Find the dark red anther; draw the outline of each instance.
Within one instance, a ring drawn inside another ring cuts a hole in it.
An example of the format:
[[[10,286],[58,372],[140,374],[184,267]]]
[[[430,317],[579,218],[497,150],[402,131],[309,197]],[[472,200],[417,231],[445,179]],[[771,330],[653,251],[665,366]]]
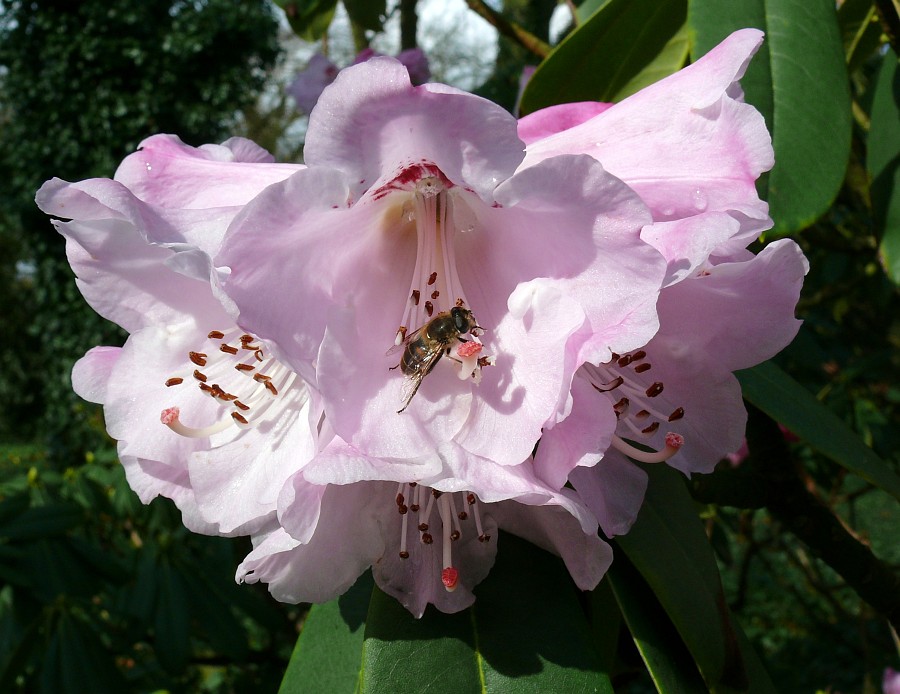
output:
[[[633,357],[630,355],[625,355],[617,360],[618,367],[625,367],[629,365],[633,361]]]
[[[435,271],[436,272],[432,272],[426,284],[430,286],[434,284],[437,278],[437,272]]]
[[[444,493],[438,490],[434,489],[433,488],[432,493],[433,497],[436,499],[440,498],[440,497]]]
[[[247,405],[238,400],[234,400],[234,405],[238,408],[242,410],[246,411],[250,409],[250,406]]]
[[[408,485],[412,488],[416,487],[419,484],[416,482],[409,482]]]
[[[487,542],[490,540],[491,536],[487,534],[481,534],[478,538],[479,541],[483,543]]]
[[[643,373],[651,369],[652,365],[648,362],[644,362],[644,363],[636,365],[633,370],[637,373]]]
[[[401,515],[405,515],[408,511],[408,507],[404,504],[400,504],[399,506],[398,504],[398,510]]]
[[[608,392],[620,386],[624,381],[623,377],[619,376],[614,379],[602,387],[596,385],[592,383],[590,384],[599,392]]]
[[[684,417],[685,412],[683,407],[679,407],[669,415],[668,420],[670,422],[678,420]]]
[[[664,388],[663,383],[659,382],[654,382],[644,393],[649,397],[655,397],[659,395],[663,392]]]
[[[237,363],[234,368],[240,371],[251,371],[255,369],[255,366],[251,364]]]
[[[460,532],[456,530],[453,530],[450,535],[450,539],[453,541],[459,540],[460,536]]]
[[[422,534],[421,540],[423,544],[429,545],[433,543],[433,537],[428,532]]]
[[[220,351],[224,353],[228,353],[234,355],[238,354],[238,348],[233,347],[227,344],[220,344]]]
[[[396,502],[398,506],[403,505],[405,501],[405,497],[402,493],[398,493],[396,497]]]
[[[403,551],[398,552],[401,559],[408,559],[410,555],[408,551],[403,550]]]
[[[466,511],[461,511],[457,514],[459,519],[459,520],[463,521],[467,520],[468,516],[468,515]]]
[[[233,419],[242,424],[248,424],[248,420],[241,415],[240,413],[236,412],[232,412],[231,415]]]
[[[197,380],[205,383],[207,380],[207,376],[198,370],[193,371],[193,377]]]
[[[420,508],[419,504],[411,504],[409,508],[410,508],[410,510],[414,512],[418,512]]]
[[[210,339],[220,339],[224,337],[224,333],[220,331],[216,330],[212,330],[214,331],[209,332],[207,337]]]
[[[643,350],[637,350],[639,351],[633,353],[632,356],[632,360],[634,361],[638,361],[644,359],[646,356],[646,352]]]
[[[265,388],[270,391],[271,395],[278,395],[278,391],[274,385],[271,381],[267,380],[264,384]]]
[[[439,297],[440,293],[438,290],[434,290],[431,295],[431,299],[435,300]]]
[[[476,502],[476,496],[472,493],[468,493],[466,497],[467,503],[470,505],[474,505]]]
[[[189,351],[189,357],[190,361],[199,366],[205,366],[207,363],[207,354],[197,352],[193,351]]]
[[[174,386],[183,383],[183,378],[178,377],[174,377],[166,380],[165,385],[168,387]]]
[[[659,428],[659,422],[653,422],[652,424],[642,430],[642,433],[647,434],[651,434],[656,432]]]
[[[425,302],[425,309],[428,316],[431,317],[433,314],[434,309],[433,304],[430,300]]]
[[[634,415],[635,419],[645,419],[650,416],[650,413],[646,410],[642,409]]]
[[[629,399],[623,396],[613,407],[614,411],[618,417],[626,413],[629,407],[630,403]]]
[[[423,533],[428,530],[429,526],[428,524],[423,522],[418,525],[418,530]]]
[[[411,295],[411,299],[414,305],[418,305],[420,298],[420,291],[418,290],[413,290]]]

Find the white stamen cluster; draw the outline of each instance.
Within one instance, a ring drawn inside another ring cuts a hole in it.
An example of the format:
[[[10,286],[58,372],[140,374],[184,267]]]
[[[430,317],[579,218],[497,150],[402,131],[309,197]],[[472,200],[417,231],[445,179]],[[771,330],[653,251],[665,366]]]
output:
[[[193,438],[203,438],[225,430],[230,427],[247,428],[276,417],[283,408],[284,398],[278,398],[297,384],[297,375],[273,358],[266,355],[264,348],[255,337],[234,328],[227,332],[213,330],[208,333],[206,342],[196,351],[188,351],[185,374],[170,377],[165,383],[166,387],[194,384],[204,393],[224,406],[226,414],[222,419],[206,427],[196,428],[187,426],[180,421],[180,410],[174,406],[163,411],[161,421],[178,434]]]
[[[644,350],[638,350],[622,356],[614,353],[610,361],[599,366],[585,365],[585,371],[593,387],[600,392],[608,392],[620,396],[613,406],[618,421],[630,430],[632,438],[637,441],[647,440],[658,431],[662,422],[669,423],[682,419],[685,414],[684,408],[679,406],[669,414],[663,413],[654,403],[654,399],[664,392],[664,384],[660,381],[653,381],[649,386],[641,382],[637,375],[650,371],[652,367]],[[617,436],[613,437],[612,446],[634,459],[644,462],[661,462],[672,456],[685,443],[679,434],[668,433],[666,437],[666,448],[662,451],[650,453],[635,448]]]

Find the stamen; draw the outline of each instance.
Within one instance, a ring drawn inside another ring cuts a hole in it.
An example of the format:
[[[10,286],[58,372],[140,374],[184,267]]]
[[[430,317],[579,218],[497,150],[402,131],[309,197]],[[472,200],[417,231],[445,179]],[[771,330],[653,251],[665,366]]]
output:
[[[661,451],[655,451],[649,452],[640,450],[629,444],[615,434],[613,437],[611,443],[613,447],[629,457],[639,462],[650,463],[657,463],[666,461],[674,455],[685,444],[682,435],[671,432],[665,436],[665,448]]]
[[[180,410],[176,407],[170,407],[161,412],[161,421],[173,431],[182,436],[190,438],[204,438],[223,431],[233,424],[227,420],[222,420],[213,425],[203,428],[194,428],[184,425],[180,420]]]
[[[451,592],[455,590],[458,580],[458,571],[452,567],[451,523],[450,519],[451,513],[449,499],[449,495],[442,495],[439,500],[439,511],[442,523],[442,581],[447,591]]]

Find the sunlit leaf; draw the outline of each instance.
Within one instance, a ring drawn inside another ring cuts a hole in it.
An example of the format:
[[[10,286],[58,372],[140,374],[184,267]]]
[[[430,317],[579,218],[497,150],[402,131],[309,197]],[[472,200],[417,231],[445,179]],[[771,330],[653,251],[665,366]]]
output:
[[[879,252],[887,272],[895,283],[900,283],[900,72],[896,54],[889,50],[884,57],[875,88],[867,147],[867,165],[871,180],[871,197],[876,224],[882,235]]]
[[[744,398],[787,428],[815,449],[852,472],[864,478],[900,499],[900,479],[875,452],[865,445],[849,427],[802,386],[772,362],[765,362],[752,368],[735,373],[741,384]]]
[[[360,662],[363,645],[365,623],[374,584],[370,572],[366,572],[346,594],[327,603],[312,606],[304,622],[279,690],[279,694],[317,693],[325,691],[335,694],[347,693],[352,694],[356,689],[360,674]]]
[[[476,606],[458,614],[446,615],[429,608],[420,621],[413,618],[397,601],[375,590],[368,615],[360,687],[360,692],[402,691],[411,682],[417,682],[417,692],[438,694],[446,691],[499,693],[542,692],[588,692],[613,693],[610,681],[600,666],[577,595],[561,561],[515,537],[501,533],[497,562],[488,578],[478,587]]]
[[[687,0],[609,0],[573,32],[566,37],[540,65],[525,89],[520,108],[523,115],[554,104],[581,101],[618,101],[641,88],[680,69],[684,64],[687,53],[687,39],[683,29],[687,13]]]
[[[851,105],[846,64],[833,0],[730,0],[725,11],[719,0],[691,0],[688,23],[692,38],[691,56],[695,59],[707,52],[733,31],[746,27],[756,27],[766,32],[766,41],[751,63],[742,84],[747,100],[761,111],[772,134],[776,166],[761,183],[775,224],[773,235],[786,235],[805,228],[828,209],[841,186],[848,162],[851,132]]]

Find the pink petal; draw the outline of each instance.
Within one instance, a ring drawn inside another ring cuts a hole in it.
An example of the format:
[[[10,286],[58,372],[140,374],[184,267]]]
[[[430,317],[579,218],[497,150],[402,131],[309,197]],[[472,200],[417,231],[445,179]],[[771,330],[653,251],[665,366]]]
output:
[[[423,161],[436,165],[451,182],[467,186],[486,199],[497,184],[511,175],[522,158],[524,146],[517,137],[515,119],[500,107],[482,98],[440,85],[412,86],[406,69],[393,58],[377,57],[342,71],[334,83],[325,90],[310,118],[304,158],[309,166],[338,168],[346,173],[355,199],[380,179],[392,180],[404,170]]]
[[[761,31],[749,29],[736,32],[691,66],[644,89],[584,123],[530,144],[523,167],[531,166],[550,156],[563,153],[587,153],[598,159],[604,167],[630,185],[650,207],[657,222],[688,217],[707,211],[732,211],[748,235],[768,227],[767,205],[759,200],[755,186],[756,177],[773,166],[772,144],[761,115],[751,106],[742,102],[737,81],[742,77],[750,58],[762,41]]]
[[[532,113],[519,119],[518,124],[518,135],[527,146],[556,133],[566,130],[587,121],[611,107],[613,103],[595,102],[576,102],[551,106]]]
[[[98,403],[103,403],[106,398],[107,385],[113,369],[121,353],[121,348],[99,346],[91,349],[73,365],[72,376],[72,382],[73,388],[78,395],[89,402]]]
[[[154,135],[141,143],[137,152],[126,157],[116,171],[115,179],[129,188],[139,199],[165,208],[196,209],[240,206],[245,204],[268,185],[286,178],[303,167],[296,164],[273,164],[269,155],[255,144],[242,138],[233,138],[220,145],[207,145],[197,148],[186,145],[175,135]]]
[[[593,468],[577,467],[572,472],[570,478],[580,498],[597,518],[605,536],[610,537],[626,534],[633,524],[642,505],[647,486],[648,478],[646,473],[616,450],[610,448]]]

